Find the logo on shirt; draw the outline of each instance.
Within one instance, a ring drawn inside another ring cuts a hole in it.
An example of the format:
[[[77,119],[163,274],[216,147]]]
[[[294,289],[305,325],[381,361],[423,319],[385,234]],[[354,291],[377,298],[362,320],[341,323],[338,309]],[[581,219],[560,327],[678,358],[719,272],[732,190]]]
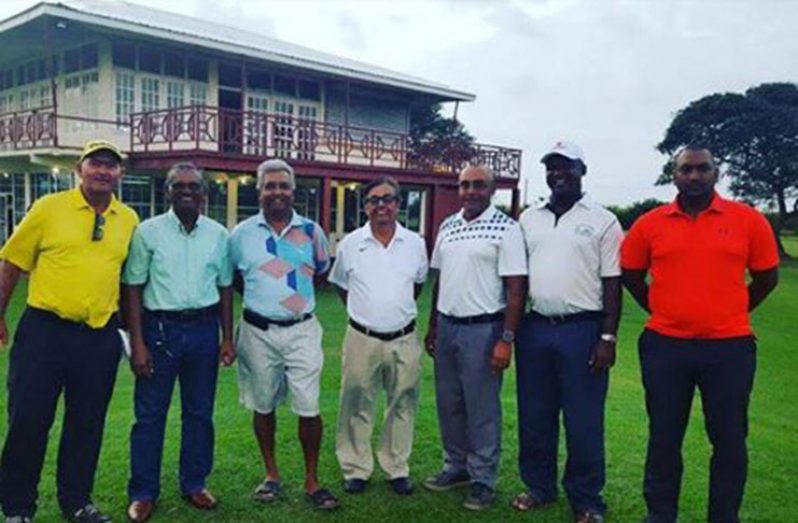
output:
[[[574,230],[575,234],[585,237],[590,237],[594,236],[595,232],[594,228],[588,224],[578,224]]]

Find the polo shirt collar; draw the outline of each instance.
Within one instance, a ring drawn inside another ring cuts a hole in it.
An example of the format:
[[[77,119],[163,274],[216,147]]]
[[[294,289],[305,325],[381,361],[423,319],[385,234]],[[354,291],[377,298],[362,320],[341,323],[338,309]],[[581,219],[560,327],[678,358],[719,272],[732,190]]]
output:
[[[461,208],[457,215],[459,220],[465,223],[471,223],[488,220],[497,210],[492,202],[479,216],[472,220],[467,220],[464,216],[464,209]]]
[[[587,193],[583,193],[580,199],[575,202],[574,206],[580,206],[589,209],[593,208],[594,204],[593,200],[589,197]],[[536,205],[536,210],[543,210],[548,209],[549,203],[550,205],[550,200],[545,200]]]
[[[292,209],[292,216],[288,226],[285,230],[288,230],[295,227],[300,227],[305,224],[303,219],[296,211]],[[261,211],[257,215],[257,225],[266,227],[268,230],[272,231],[273,229],[266,220],[263,210],[259,210]]]
[[[397,221],[395,230],[393,238],[391,239],[391,243],[396,240],[404,241],[407,237],[410,232]],[[374,236],[370,223],[366,221],[366,223],[363,227],[364,230],[362,238],[363,242],[370,241],[379,242]]]
[[[727,208],[727,200],[723,198],[715,191],[713,193],[713,197],[708,208],[700,212],[710,211],[720,213],[724,212]],[[665,214],[669,216],[680,215],[684,215],[686,214],[681,208],[678,201],[678,195],[671,203],[666,206],[665,210]]]
[[[187,230],[179,218],[174,211],[173,207],[170,207],[167,213],[167,220],[180,232],[187,235],[193,235],[198,229],[201,226],[202,216],[201,213],[197,218],[194,228],[190,231]]]
[[[86,199],[79,186],[71,190],[71,197],[73,205],[77,209],[89,209],[93,210],[91,206]],[[112,193],[110,202],[106,212],[117,214],[121,207],[121,203],[117,200],[116,196]]]

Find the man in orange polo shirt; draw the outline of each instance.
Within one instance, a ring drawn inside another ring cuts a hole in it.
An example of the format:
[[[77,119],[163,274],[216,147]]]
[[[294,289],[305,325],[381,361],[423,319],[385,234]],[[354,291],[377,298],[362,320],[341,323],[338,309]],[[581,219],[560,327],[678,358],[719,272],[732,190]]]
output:
[[[779,260],[773,232],[764,216],[753,208],[721,197],[713,190],[719,173],[709,149],[690,145],[677,154],[673,178],[679,194],[674,202],[646,213],[631,227],[622,247],[623,282],[639,304],[651,314],[638,344],[649,419],[649,441],[645,468],[644,493],[648,510],[647,523],[676,522],[682,470],[681,449],[696,385],[700,389],[708,436],[712,446],[708,522],[736,523],[742,500],[747,467],[747,409],[754,376],[756,346],[748,315],[777,285]],[[746,286],[746,269],[752,281]]]

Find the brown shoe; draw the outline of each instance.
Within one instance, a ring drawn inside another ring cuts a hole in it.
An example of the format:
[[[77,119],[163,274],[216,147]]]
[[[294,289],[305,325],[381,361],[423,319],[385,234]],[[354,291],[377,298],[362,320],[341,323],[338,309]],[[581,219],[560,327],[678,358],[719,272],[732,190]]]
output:
[[[602,514],[588,510],[588,511],[575,512],[574,519],[575,523],[604,523],[604,518]]]
[[[217,501],[213,495],[206,489],[199,490],[201,491],[190,494],[184,496],[184,499],[190,504],[196,508],[202,510],[214,510],[217,505]]]
[[[134,523],[143,523],[149,520],[154,510],[154,502],[150,500],[133,500],[130,504],[127,511],[128,520]]]

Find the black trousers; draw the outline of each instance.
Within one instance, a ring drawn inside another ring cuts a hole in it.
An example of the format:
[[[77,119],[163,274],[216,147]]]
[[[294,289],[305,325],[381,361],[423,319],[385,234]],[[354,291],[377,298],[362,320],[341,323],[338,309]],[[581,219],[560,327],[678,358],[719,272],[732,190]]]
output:
[[[747,470],[747,411],[756,367],[756,345],[753,337],[721,339],[684,339],[667,337],[646,329],[640,337],[639,346],[643,382],[649,419],[649,440],[645,467],[644,492],[650,523],[671,523],[676,520],[683,467],[681,449],[689,418],[695,387],[700,390],[707,434],[713,449],[710,466],[708,521],[715,523],[738,523]]]
[[[15,334],[8,375],[8,428],[0,462],[0,500],[5,514],[32,517],[36,510],[37,488],[45,455],[49,431],[52,425],[59,397],[64,394],[65,409],[57,465],[57,488],[59,505],[64,513],[72,513],[89,502],[103,434],[105,416],[115,381],[121,349],[116,320],[112,320],[102,329],[91,329],[84,325],[62,320],[52,313],[28,307],[23,314]]]

